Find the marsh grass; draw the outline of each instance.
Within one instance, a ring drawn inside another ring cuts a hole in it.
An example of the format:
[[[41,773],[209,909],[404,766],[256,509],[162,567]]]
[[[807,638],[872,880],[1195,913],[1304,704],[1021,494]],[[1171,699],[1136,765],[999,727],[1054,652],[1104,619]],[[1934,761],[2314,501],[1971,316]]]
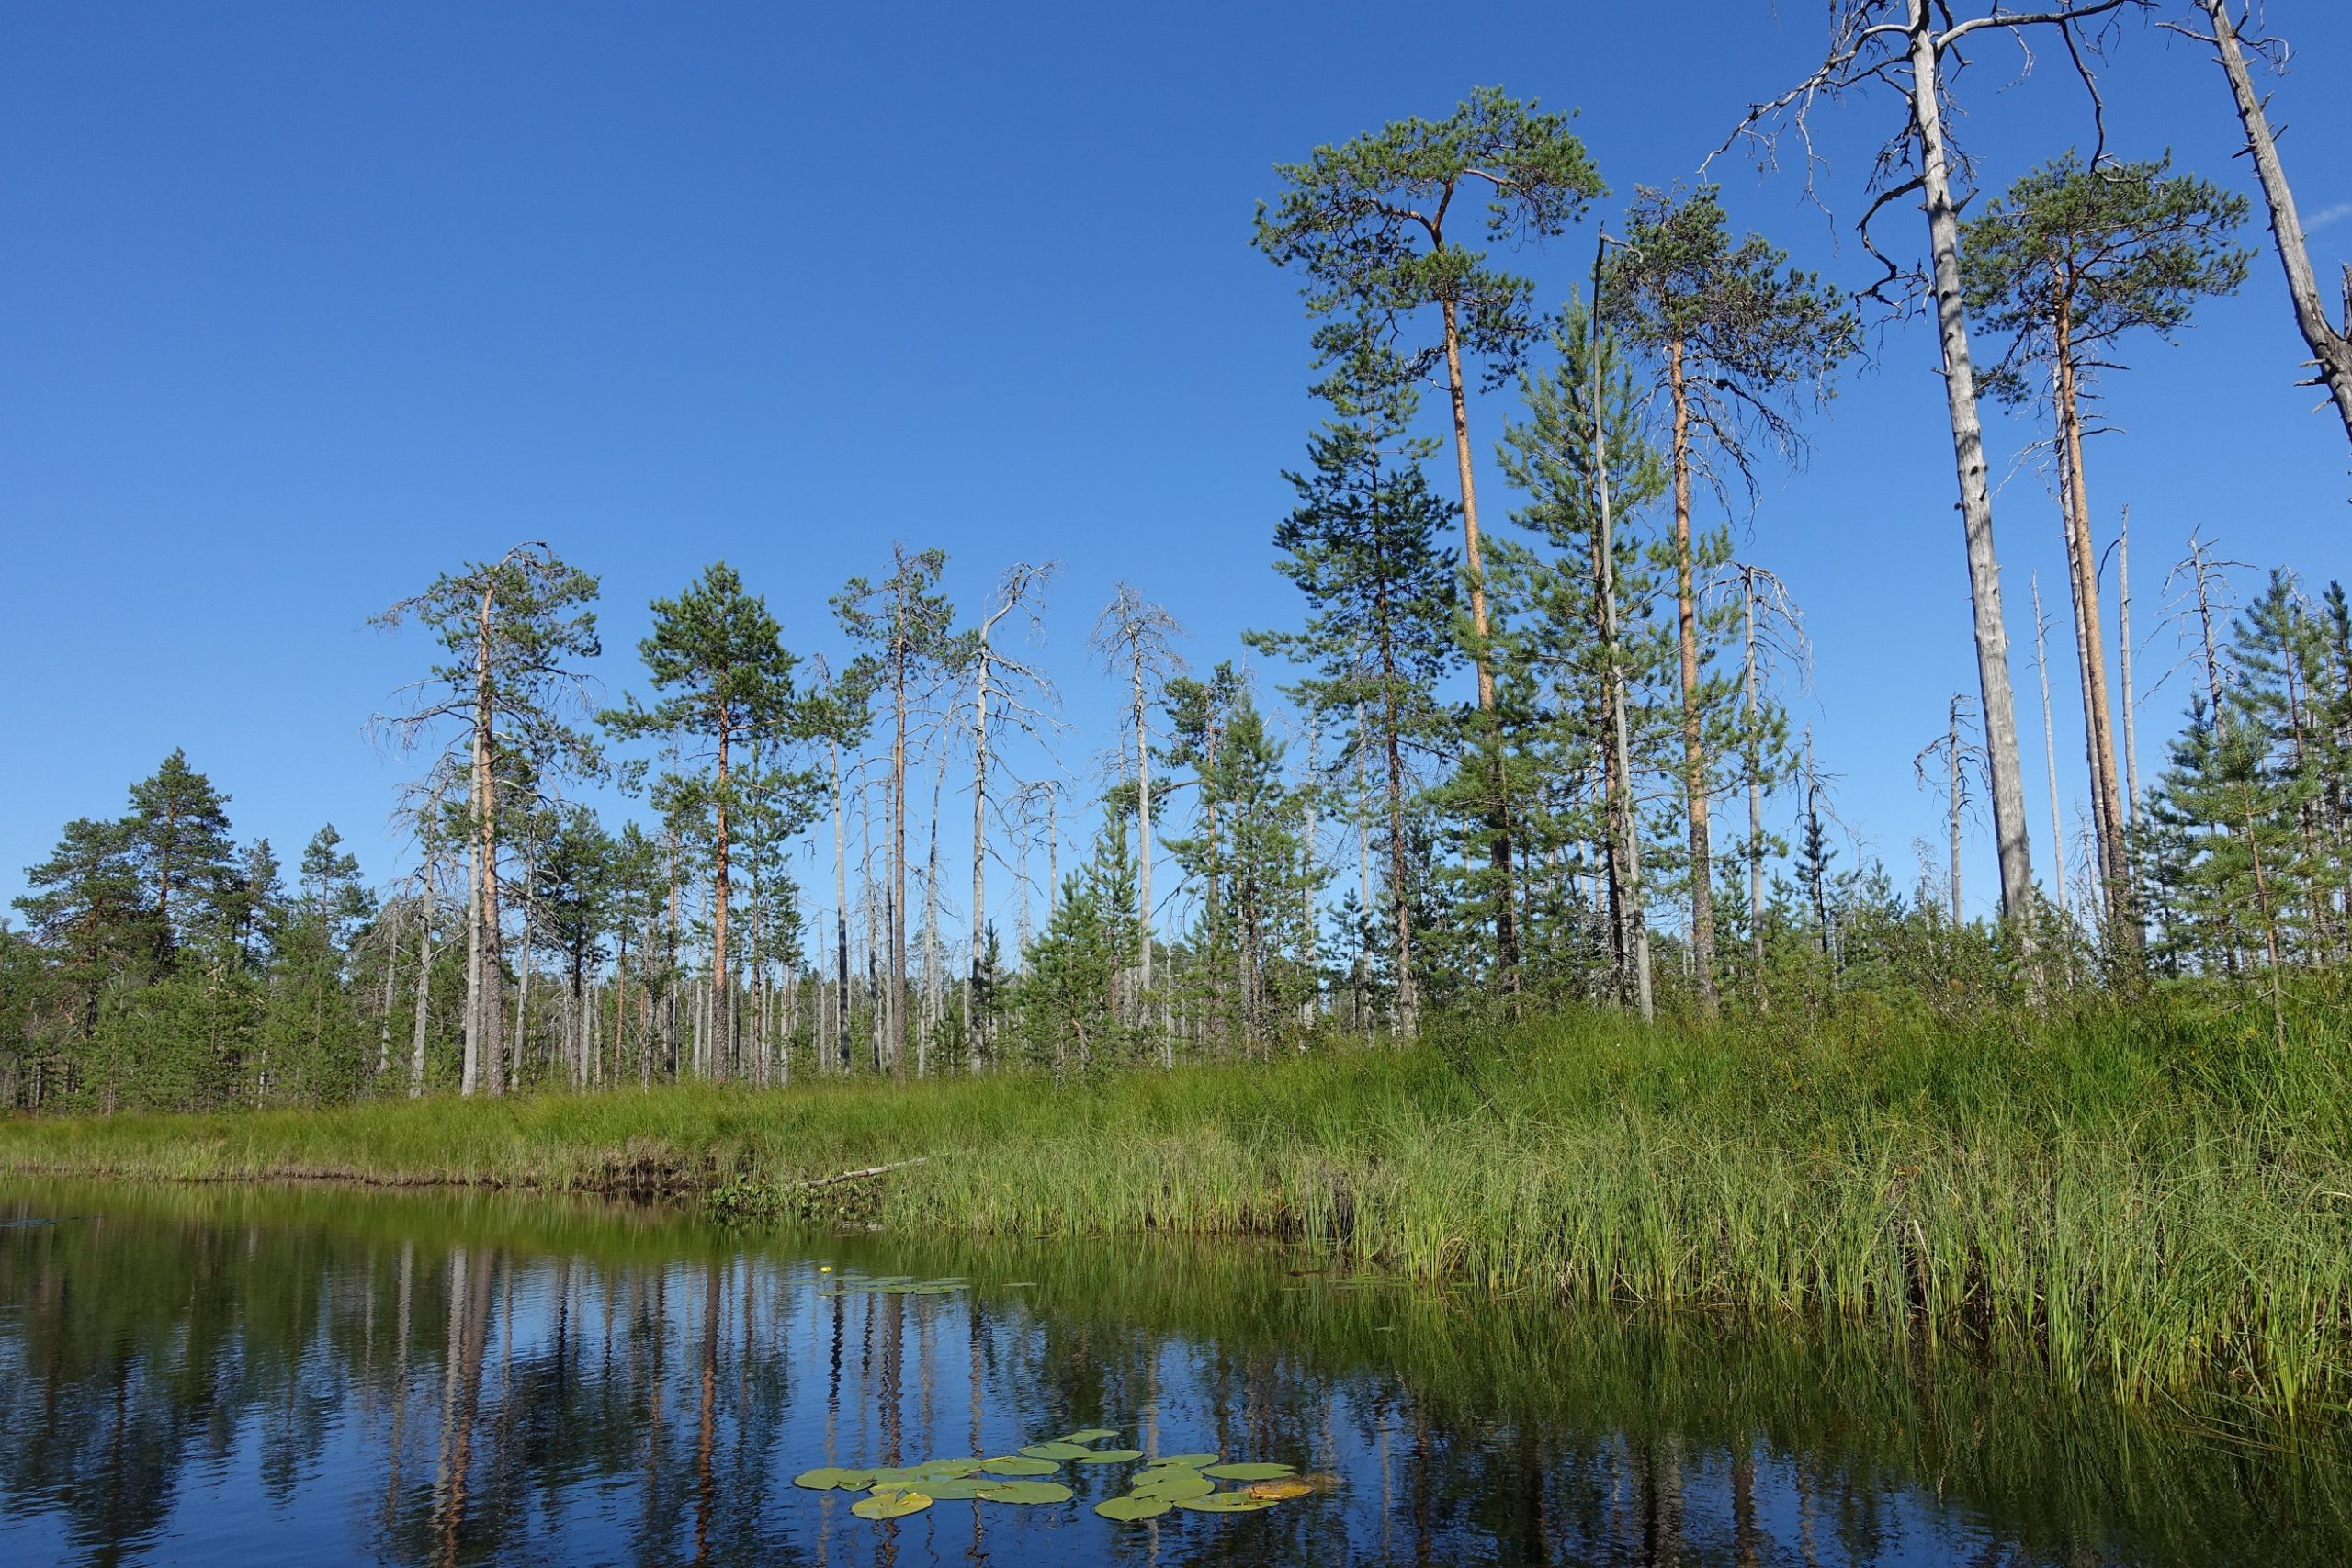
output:
[[[1202,1236],[1276,1235],[1345,1265],[1596,1303],[1833,1317],[1927,1340],[2029,1350],[2064,1378],[2143,1401],[2202,1384],[2276,1412],[2340,1402],[2352,1375],[2352,1088],[2345,1026],[2317,1005],[2298,1016],[2282,1052],[2263,1016],[2149,1004],[1962,1021],[1892,1014],[1644,1032],[1604,1015],[1484,1029],[1460,1024],[1409,1051],[1350,1049],[1060,1085],[1016,1074],[914,1084],[827,1083],[763,1093],[691,1087],[595,1097],[377,1102],[316,1111],[15,1122],[0,1126],[0,1169],[191,1181],[287,1177],[714,1194],[739,1214],[792,1213],[806,1179],[921,1156],[926,1162],[865,1190],[870,1213],[895,1231],[1054,1237],[1162,1231]]]

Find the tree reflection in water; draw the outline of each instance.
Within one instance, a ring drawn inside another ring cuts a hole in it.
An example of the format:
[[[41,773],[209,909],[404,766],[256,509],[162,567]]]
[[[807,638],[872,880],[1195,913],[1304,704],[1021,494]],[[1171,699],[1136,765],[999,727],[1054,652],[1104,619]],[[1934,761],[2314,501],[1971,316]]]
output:
[[[728,1235],[667,1212],[489,1196],[17,1185],[0,1198],[0,1557],[14,1562],[369,1560],[433,1566],[490,1562],[818,1564],[1505,1562],[1757,1564],[2301,1562],[2352,1560],[2337,1434],[2250,1430],[2223,1404],[2156,1416],[2063,1396],[2030,1373],[1795,1329],[1567,1315],[1537,1303],[1291,1273],[1267,1250],[1126,1244],[1042,1247]],[[850,1517],[845,1495],[794,1488],[802,1469],[994,1451],[1094,1424],[1154,1452],[1208,1449],[1337,1473],[1340,1490],[1243,1517],[1178,1515],[1122,1528],[1086,1510],[1122,1477],[1075,1470],[1080,1503],[1036,1509],[950,1502],[891,1525]],[[968,1278],[955,1295],[828,1294],[860,1270]]]

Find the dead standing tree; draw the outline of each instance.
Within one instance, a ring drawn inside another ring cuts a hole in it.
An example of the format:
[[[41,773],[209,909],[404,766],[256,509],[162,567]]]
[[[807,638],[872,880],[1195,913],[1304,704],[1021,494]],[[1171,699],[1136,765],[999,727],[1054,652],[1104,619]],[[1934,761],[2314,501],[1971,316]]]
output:
[[[978,1002],[987,957],[986,879],[989,773],[995,737],[1004,724],[1034,737],[1055,724],[1050,711],[1059,704],[1057,691],[1044,671],[1002,651],[996,640],[999,625],[1017,613],[1027,616],[1032,640],[1042,640],[1045,590],[1059,568],[1050,563],[1015,563],[1000,577],[994,595],[973,635],[967,665],[971,691],[970,731],[974,755],[969,959],[961,1003],[967,1052],[970,1065],[978,1065],[983,1043]]]
[[[1963,184],[1969,174],[1944,125],[1950,81],[1966,65],[1962,48],[1979,34],[2004,36],[2027,50],[2034,35],[2055,35],[2082,78],[2098,117],[2101,104],[2088,62],[2101,42],[2086,25],[2109,22],[2125,9],[2147,10],[2153,0],[2065,0],[2031,11],[2012,9],[1999,0],[1977,0],[1965,17],[1947,0],[1832,0],[1830,46],[1818,68],[1780,97],[1753,106],[1718,153],[1744,141],[1770,166],[1785,134],[1793,131],[1802,144],[1809,189],[1820,164],[1811,139],[1811,113],[1854,92],[1874,87],[1900,94],[1906,108],[1904,125],[1880,150],[1871,185],[1874,197],[1858,225],[1865,245],[1886,269],[1871,295],[1891,304],[1923,286],[1934,302],[1963,526],[2004,917],[2030,940],[2032,879],[2029,829],[1974,365],[1970,345],[1962,280],[1956,174]],[[1926,276],[1889,260],[1875,242],[1871,223],[1883,209],[1908,196],[1918,196],[1927,220],[1929,265]]]
[[[1983,747],[1969,738],[1968,728],[1973,716],[1967,697],[1955,693],[1948,705],[1947,729],[1915,755],[1915,775],[1923,788],[1929,783],[1928,765],[1931,760],[1940,761],[1948,798],[1949,872],[1951,922],[1955,932],[1965,925],[1962,888],[1962,829],[1965,812],[1974,800],[1970,789],[1972,773],[1983,766],[1986,755]]]
[[[1113,599],[1101,613],[1089,642],[1109,673],[1125,673],[1128,679],[1136,769],[1136,807],[1139,829],[1138,890],[1140,963],[1139,994],[1148,996],[1152,987],[1151,801],[1148,769],[1150,705],[1165,689],[1168,677],[1183,667],[1171,640],[1185,634],[1182,626],[1162,607],[1146,601],[1131,583],[1117,582]]]
[[[2316,377],[2302,384],[2325,386],[2352,439],[2352,263],[2344,267],[2344,323],[2341,329],[2330,322],[2308,252],[2306,237],[2278,153],[2276,134],[2268,122],[2266,99],[2256,94],[2245,55],[2250,49],[2282,69],[2289,53],[2280,40],[2247,37],[2229,14],[2228,0],[2194,0],[2214,29],[2207,34],[2167,21],[2163,27],[2211,46],[2226,76],[2271,219],[2271,232],[2285,273],[2297,325],[2312,355]]]

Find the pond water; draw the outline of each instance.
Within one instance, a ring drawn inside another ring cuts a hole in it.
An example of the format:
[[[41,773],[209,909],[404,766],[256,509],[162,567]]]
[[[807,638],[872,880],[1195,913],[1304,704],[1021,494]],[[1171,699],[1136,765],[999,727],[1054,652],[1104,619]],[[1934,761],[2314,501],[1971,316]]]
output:
[[[1781,1327],[1566,1314],[1543,1303],[1309,1272],[1279,1250],[1166,1245],[1007,1246],[720,1231],[668,1212],[474,1195],[17,1184],[0,1188],[0,1562],[952,1564],[1151,1563],[2264,1564],[2352,1562],[2352,1472],[2332,1433],[2256,1433],[2218,1410],[2134,1415],[1968,1359]],[[1081,1428],[1109,1429],[1095,1444],[1290,1465],[1321,1489],[1259,1511],[1110,1521],[1091,1506],[1125,1492],[1141,1462],[1054,1465],[1071,1500],[1040,1505],[946,1499],[898,1520],[854,1517],[855,1494],[796,1486],[801,1472],[1000,1455]],[[921,1293],[867,1288],[889,1275],[940,1283]]]

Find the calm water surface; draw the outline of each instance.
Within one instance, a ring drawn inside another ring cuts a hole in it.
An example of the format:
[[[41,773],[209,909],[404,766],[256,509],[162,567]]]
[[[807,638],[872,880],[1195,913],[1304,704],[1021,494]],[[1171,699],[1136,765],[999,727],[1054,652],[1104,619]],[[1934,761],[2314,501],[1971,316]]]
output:
[[[2352,1562],[2352,1473],[2333,1434],[2253,1434],[2216,1413],[2133,1416],[1954,1357],[1686,1320],[1668,1325],[1565,1314],[1535,1304],[1289,1271],[1282,1253],[1179,1247],[987,1247],[866,1237],[733,1235],[661,1212],[469,1196],[17,1185],[0,1188],[0,1562],[950,1564],[1134,1563],[2265,1564]],[[848,1495],[796,1489],[801,1470],[985,1455],[1096,1425],[1150,1452],[1213,1450],[1333,1475],[1337,1490],[1255,1514],[1115,1525],[1091,1513],[1128,1467],[1067,1468],[1077,1500],[1041,1508],[950,1501],[893,1524],[853,1517]],[[921,1296],[835,1292],[834,1280],[892,1273],[964,1279],[963,1290]]]

